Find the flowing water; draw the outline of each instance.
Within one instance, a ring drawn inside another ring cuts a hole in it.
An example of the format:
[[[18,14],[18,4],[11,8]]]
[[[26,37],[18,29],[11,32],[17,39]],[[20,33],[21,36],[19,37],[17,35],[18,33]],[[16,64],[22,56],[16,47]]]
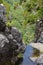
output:
[[[39,64],[37,64],[36,60],[34,63],[30,58],[31,57],[39,57],[40,53],[40,51],[28,45],[26,48],[23,58],[23,61],[21,65],[39,65],[43,65],[43,63],[41,64],[37,63]]]
[[[40,53],[40,51],[36,49],[29,45],[27,45],[25,52],[23,56],[23,58],[20,58],[15,65],[19,65],[19,63],[21,63],[20,65],[43,65],[43,63],[41,64],[37,64],[37,62],[35,60],[34,62],[29,58],[32,57],[39,57]],[[7,62],[7,63],[3,65],[13,65],[9,62],[10,63]],[[22,61],[23,62],[21,62],[21,61]]]

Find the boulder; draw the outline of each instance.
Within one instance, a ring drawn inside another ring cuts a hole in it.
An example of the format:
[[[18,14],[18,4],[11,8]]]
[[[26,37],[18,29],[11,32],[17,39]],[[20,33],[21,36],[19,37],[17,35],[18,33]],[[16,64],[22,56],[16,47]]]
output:
[[[15,65],[16,63],[20,58],[19,59],[18,55],[23,54],[25,50],[25,46],[22,40],[22,34],[21,33],[17,28],[13,27],[7,27],[6,24],[6,15],[5,6],[1,4],[0,5],[0,65],[7,65],[5,64],[11,65]]]

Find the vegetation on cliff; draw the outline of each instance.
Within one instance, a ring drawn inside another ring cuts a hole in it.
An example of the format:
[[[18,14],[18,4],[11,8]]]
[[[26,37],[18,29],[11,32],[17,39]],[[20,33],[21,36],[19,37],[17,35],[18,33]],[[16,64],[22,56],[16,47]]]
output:
[[[23,39],[23,40],[26,44],[32,41],[34,38],[35,24],[37,21],[38,19],[39,21],[40,17],[43,17],[43,0],[3,0],[3,4],[5,5],[7,13],[7,25],[10,26],[14,26],[18,28],[21,32],[23,36],[22,35]],[[2,0],[0,0],[1,3]]]

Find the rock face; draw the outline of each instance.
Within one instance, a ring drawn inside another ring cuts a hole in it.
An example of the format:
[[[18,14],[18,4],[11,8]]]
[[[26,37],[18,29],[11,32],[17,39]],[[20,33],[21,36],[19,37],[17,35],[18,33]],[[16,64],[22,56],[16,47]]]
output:
[[[8,65],[15,65],[15,64],[18,60],[18,56],[21,52],[23,55],[25,48],[25,46],[22,41],[22,36],[20,31],[17,31],[19,30],[14,27],[7,27],[6,24],[6,13],[4,5],[1,5],[0,3],[0,65],[6,65],[8,62]]]
[[[5,26],[6,19],[6,14],[5,16],[6,13],[4,5],[0,4],[0,31],[4,31],[5,29],[6,24]]]
[[[43,43],[43,18],[39,20],[36,24],[35,35],[35,41],[36,43],[39,42]]]
[[[40,37],[37,42],[43,43],[43,33],[42,31]]]

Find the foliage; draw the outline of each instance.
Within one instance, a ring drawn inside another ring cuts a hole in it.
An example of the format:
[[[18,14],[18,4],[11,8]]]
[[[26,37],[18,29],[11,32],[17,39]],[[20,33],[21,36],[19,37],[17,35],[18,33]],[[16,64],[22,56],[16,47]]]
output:
[[[34,39],[34,36],[35,24],[36,23],[39,18],[40,20],[40,17],[43,17],[43,0],[3,0],[3,4],[6,6],[7,10],[7,17],[9,17],[9,13],[12,14],[12,19],[10,23],[10,20],[8,20],[7,25],[10,26],[8,25],[13,26],[14,26],[18,28],[21,32],[23,36],[23,40],[26,44],[30,42]]]
[[[3,3],[3,2],[4,1],[0,0],[0,4]]]

